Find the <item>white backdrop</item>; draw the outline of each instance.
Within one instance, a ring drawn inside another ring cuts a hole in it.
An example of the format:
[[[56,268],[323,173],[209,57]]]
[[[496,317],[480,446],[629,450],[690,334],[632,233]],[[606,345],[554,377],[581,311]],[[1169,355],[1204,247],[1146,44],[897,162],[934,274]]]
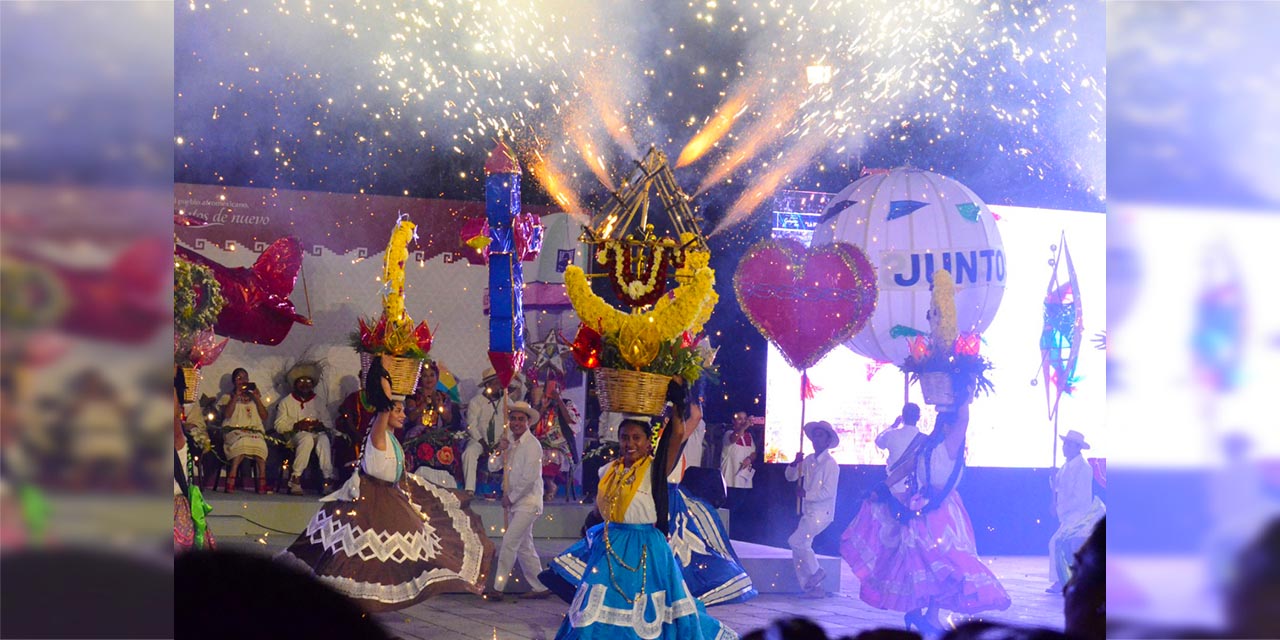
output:
[[[974,401],[968,446],[970,466],[1047,468],[1052,464],[1053,425],[1047,418],[1043,381],[1034,387],[1029,382],[1039,376],[1039,338],[1043,323],[1043,300],[1052,269],[1048,264],[1061,232],[1065,230],[1079,281],[1084,318],[1084,345],[1076,372],[1080,379],[1076,394],[1063,396],[1060,406],[1060,434],[1072,428],[1084,433],[1092,445],[1090,457],[1107,456],[1105,353],[1094,348],[1092,337],[1106,328],[1106,223],[1104,214],[996,206],[989,207],[997,214],[1008,267],[1006,288],[999,312],[984,335],[982,351],[996,367],[988,374],[997,392]],[[893,422],[903,405],[903,374],[892,363],[876,369],[874,362],[840,346],[808,372],[813,382],[823,390],[807,403],[806,420],[827,420],[841,433],[841,446],[832,453],[841,464],[883,464],[888,452],[875,448],[874,436]],[[777,461],[791,461],[799,444],[800,423],[799,373],[790,368],[771,344],[768,357],[766,435],[767,454]],[[923,407],[922,430],[931,430],[935,413],[921,399],[918,385],[910,389],[910,400]],[[1060,280],[1066,278],[1065,264],[1059,272]],[[806,440],[805,451],[813,451]]]
[[[289,391],[283,377],[288,367],[301,359],[323,359],[327,364],[324,380],[316,390],[334,413],[345,396],[358,388],[359,361],[347,338],[357,328],[357,316],[375,316],[381,312],[380,284],[375,281],[381,270],[382,252],[354,262],[354,254],[339,255],[323,248],[320,255],[304,254],[302,270],[291,298],[300,314],[311,314],[313,326],[295,325],[281,345],[267,346],[231,341],[215,364],[206,368],[198,392],[210,395],[229,388],[229,373],[242,365],[263,391],[270,404]],[[488,284],[488,267],[458,261],[446,264],[442,254],[420,266],[413,262],[406,270],[406,307],[415,322],[425,320],[436,335],[430,356],[447,367],[459,380],[462,405],[475,393],[481,372],[488,367],[488,317],[483,310],[483,296]],[[568,216],[561,214],[544,217],[548,230],[543,252],[536,263],[525,262],[526,278],[554,279],[557,247],[576,247],[576,225],[568,224]],[[557,325],[570,341],[579,322],[570,308],[562,312],[526,311],[527,340],[537,340]],[[209,244],[199,253],[230,267],[249,267],[259,254],[244,250],[227,251]],[[579,407],[584,406],[584,388],[580,387],[566,393]]]

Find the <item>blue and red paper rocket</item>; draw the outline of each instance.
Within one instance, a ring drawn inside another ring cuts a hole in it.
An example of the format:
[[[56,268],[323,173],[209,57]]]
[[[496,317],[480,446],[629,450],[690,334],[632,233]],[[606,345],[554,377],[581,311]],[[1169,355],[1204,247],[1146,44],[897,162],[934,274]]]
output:
[[[489,270],[490,324],[489,359],[504,389],[518,370],[522,369],[524,358],[524,323],[522,293],[524,281],[522,265],[523,251],[517,250],[514,228],[520,213],[520,167],[512,151],[500,140],[485,164],[485,202],[489,241],[486,246]]]

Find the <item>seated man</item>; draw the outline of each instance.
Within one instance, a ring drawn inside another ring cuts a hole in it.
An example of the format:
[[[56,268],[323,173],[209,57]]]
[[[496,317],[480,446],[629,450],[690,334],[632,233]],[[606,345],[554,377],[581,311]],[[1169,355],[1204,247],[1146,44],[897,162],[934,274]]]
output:
[[[476,478],[481,457],[494,449],[506,428],[506,420],[503,414],[504,404],[508,406],[523,396],[523,387],[519,375],[512,380],[507,390],[503,390],[498,383],[495,369],[489,368],[483,372],[481,392],[468,403],[467,424],[469,440],[462,457],[465,490],[474,495],[476,487]]]
[[[326,423],[326,410],[314,391],[319,374],[318,366],[310,363],[300,363],[289,370],[287,377],[293,391],[278,402],[275,428],[277,432],[286,437],[292,434],[291,441],[295,451],[288,493],[295,495],[302,495],[301,477],[310,462],[314,450],[323,476],[322,494],[332,491],[335,476],[330,446],[331,440]]]

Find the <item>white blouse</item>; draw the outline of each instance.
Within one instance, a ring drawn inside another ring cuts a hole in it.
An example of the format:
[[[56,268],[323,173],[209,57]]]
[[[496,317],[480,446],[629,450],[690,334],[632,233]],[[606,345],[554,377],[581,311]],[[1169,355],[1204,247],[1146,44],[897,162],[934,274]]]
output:
[[[949,455],[945,443],[939,443],[932,451],[927,461],[921,460],[919,464],[929,464],[929,478],[932,488],[939,490],[945,487],[955,466],[958,462]],[[919,480],[923,482],[924,478],[924,469],[918,466],[917,471]]]
[[[394,436],[388,431],[385,451],[379,450],[373,445],[372,429],[366,438],[362,464],[365,473],[375,478],[388,482],[395,482],[399,474],[399,470],[395,453]]]
[[[624,524],[655,524],[657,519],[656,507],[652,492],[652,475],[654,467],[651,463],[634,497],[628,507],[623,519]],[[599,474],[602,479],[618,461],[613,461],[601,468]]]
[[[241,402],[227,394],[223,394],[217,403],[218,407],[225,407],[230,401],[235,403],[232,415],[223,422],[227,426],[244,428],[249,427],[264,431],[266,430],[256,406],[252,401],[246,402]]]

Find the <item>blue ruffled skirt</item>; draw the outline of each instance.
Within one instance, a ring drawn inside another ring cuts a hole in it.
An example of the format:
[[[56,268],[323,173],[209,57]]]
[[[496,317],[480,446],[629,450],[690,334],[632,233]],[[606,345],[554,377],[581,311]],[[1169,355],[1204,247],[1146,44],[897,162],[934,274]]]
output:
[[[684,580],[691,593],[706,606],[744,602],[758,595],[734,551],[719,516],[709,504],[673,485],[669,493],[669,519],[671,532],[667,540],[680,566]],[[551,560],[549,569],[539,578],[568,602],[573,598],[585,570],[589,544],[584,538]]]
[[[604,537],[606,525],[598,525],[589,530],[586,539],[578,543],[585,552],[581,557],[581,578],[568,611],[556,635],[556,639],[614,639],[623,638],[689,640],[730,640],[738,638],[737,634],[707,614],[704,606],[688,589],[677,561],[664,535],[651,524],[608,523],[609,546],[623,563],[638,570],[630,571],[607,553]],[[645,568],[640,570],[642,556]]]

